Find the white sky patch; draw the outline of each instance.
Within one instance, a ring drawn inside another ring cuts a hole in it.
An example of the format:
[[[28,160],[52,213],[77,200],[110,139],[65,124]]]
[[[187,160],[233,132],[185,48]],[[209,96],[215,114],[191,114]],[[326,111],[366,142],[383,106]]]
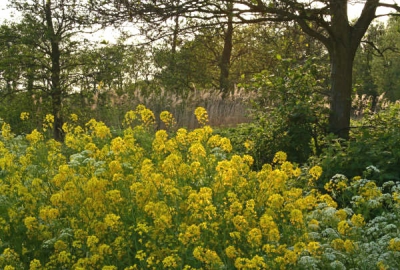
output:
[[[354,1],[352,4],[350,0],[350,4],[348,6],[348,15],[350,20],[356,19],[360,16],[365,3],[365,0],[363,1]],[[376,14],[379,15],[384,15],[388,14],[392,11],[393,13],[394,9],[379,7],[377,10]],[[387,0],[389,1],[381,1],[385,3],[392,4],[396,3],[400,4],[400,0],[391,0],[393,1]],[[379,20],[386,21],[388,18],[388,16],[383,16],[385,17],[380,17]]]

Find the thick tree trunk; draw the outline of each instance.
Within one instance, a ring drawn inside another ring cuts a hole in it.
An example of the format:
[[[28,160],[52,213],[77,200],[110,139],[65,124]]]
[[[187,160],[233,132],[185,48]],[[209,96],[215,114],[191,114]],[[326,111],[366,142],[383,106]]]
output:
[[[348,139],[349,135],[350,122],[352,98],[352,70],[355,53],[351,48],[339,44],[332,49],[331,56],[331,83],[330,106],[329,131],[337,135],[341,138]]]
[[[300,19],[296,20],[302,28],[304,32],[317,39],[323,43],[329,51],[331,62],[331,81],[330,106],[329,131],[335,134],[341,138],[348,139],[349,137],[352,90],[352,70],[355,54],[363,36],[366,32],[375,15],[379,0],[366,0],[359,19],[353,24],[349,23],[347,12],[348,0],[329,0],[329,7],[331,18],[330,24],[326,24],[325,20],[321,20],[317,17],[313,18],[317,23],[325,28],[327,35],[322,34],[321,32],[311,28],[307,20]]]

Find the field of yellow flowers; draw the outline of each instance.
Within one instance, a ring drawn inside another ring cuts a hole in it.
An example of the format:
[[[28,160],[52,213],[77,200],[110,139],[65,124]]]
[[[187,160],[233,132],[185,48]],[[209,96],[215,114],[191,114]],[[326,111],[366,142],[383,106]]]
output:
[[[194,112],[201,127],[190,131],[182,128],[175,131],[173,115],[165,111],[159,116],[167,128],[154,132],[155,117],[151,111],[140,105],[125,115],[123,133],[115,136],[104,123],[91,120],[84,125],[78,125],[78,116],[73,114],[63,128],[66,135],[64,144],[45,138],[46,130],[52,127],[52,116],[46,116],[42,131],[35,130],[25,136],[12,134],[10,125],[2,122],[0,141],[0,269],[250,269],[400,269],[400,183],[388,182],[379,188],[374,181],[360,178],[348,179],[342,175],[335,175],[322,192],[315,188],[322,171],[320,166],[300,167],[287,161],[286,153],[278,152],[272,164],[265,164],[259,172],[252,170],[253,157],[233,153],[230,140],[215,134],[207,123],[207,112],[199,106]],[[338,205],[344,195],[351,202],[342,209]],[[26,120],[30,115],[22,114],[21,119]]]

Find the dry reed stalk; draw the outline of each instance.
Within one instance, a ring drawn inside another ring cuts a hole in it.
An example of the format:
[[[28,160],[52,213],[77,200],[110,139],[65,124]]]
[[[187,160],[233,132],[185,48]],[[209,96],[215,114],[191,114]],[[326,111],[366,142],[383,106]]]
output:
[[[156,116],[157,128],[162,128],[163,125],[158,116],[164,110],[170,111],[174,116],[177,123],[176,127],[185,127],[191,129],[199,126],[194,115],[194,110],[199,106],[203,107],[208,111],[209,119],[209,124],[214,127],[227,127],[235,126],[241,123],[249,122],[250,118],[246,115],[249,108],[247,101],[251,96],[241,89],[236,89],[226,98],[222,98],[222,94],[217,90],[198,90],[196,89],[185,96],[181,96],[163,89],[156,92],[154,91],[146,95],[137,88],[133,93],[119,96],[115,91],[110,91],[106,93],[106,98],[117,111],[118,115],[127,111],[135,109],[137,105],[142,104],[153,111]],[[97,108],[98,100],[96,96],[94,104],[93,108]],[[111,122],[117,121],[122,116],[116,116]]]

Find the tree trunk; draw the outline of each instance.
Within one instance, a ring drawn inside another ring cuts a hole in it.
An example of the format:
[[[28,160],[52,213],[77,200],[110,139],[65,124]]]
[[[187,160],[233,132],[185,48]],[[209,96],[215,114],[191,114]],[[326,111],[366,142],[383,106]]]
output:
[[[64,138],[62,128],[63,123],[61,110],[62,106],[62,92],[60,80],[61,72],[60,58],[61,56],[59,45],[60,38],[55,32],[52,20],[51,4],[50,0],[47,0],[45,7],[46,18],[46,22],[48,30],[49,39],[51,46],[51,51],[50,55],[51,59],[51,93],[50,95],[52,99],[52,112],[54,117],[53,130],[53,136],[55,140],[59,141],[63,141]]]
[[[348,139],[349,135],[350,122],[352,98],[352,68],[355,55],[355,51],[350,47],[342,46],[344,44],[340,43],[335,45],[331,53],[331,83],[330,106],[329,131],[337,135],[341,138]]]
[[[62,130],[63,122],[62,113],[61,115],[62,103],[62,98],[61,91],[53,91],[51,96],[52,98],[52,112],[54,116],[53,131],[53,136],[55,140],[59,141],[63,141],[64,137],[64,134]]]
[[[230,76],[230,70],[231,58],[233,46],[233,34],[234,30],[233,25],[233,18],[232,14],[228,14],[227,28],[224,35],[224,46],[219,65],[220,69],[220,73],[219,82],[220,91],[223,93],[223,97],[227,97],[230,91],[232,87],[229,76]],[[228,7],[229,9],[233,8],[232,4],[228,2]]]
[[[371,22],[375,17],[375,13],[380,0],[367,0],[360,16],[354,25],[349,24],[347,13],[348,0],[329,0],[331,20],[330,25],[323,26],[329,35],[326,36],[311,28],[309,23],[305,20],[299,19],[297,21],[304,32],[317,39],[325,45],[329,52],[331,63],[331,79],[330,106],[329,131],[344,139],[349,139],[352,90],[352,69],[355,56],[358,47]],[[316,21],[325,24],[325,21],[317,19]]]
[[[332,0],[332,11],[331,34],[329,39],[325,40],[330,56],[331,64],[331,82],[330,105],[329,131],[341,138],[345,139],[349,138],[352,97],[352,72],[355,55],[358,48],[363,37],[375,15],[376,7],[376,0],[368,0],[362,12],[361,16],[354,26],[349,25],[347,14],[347,8],[348,0]]]

